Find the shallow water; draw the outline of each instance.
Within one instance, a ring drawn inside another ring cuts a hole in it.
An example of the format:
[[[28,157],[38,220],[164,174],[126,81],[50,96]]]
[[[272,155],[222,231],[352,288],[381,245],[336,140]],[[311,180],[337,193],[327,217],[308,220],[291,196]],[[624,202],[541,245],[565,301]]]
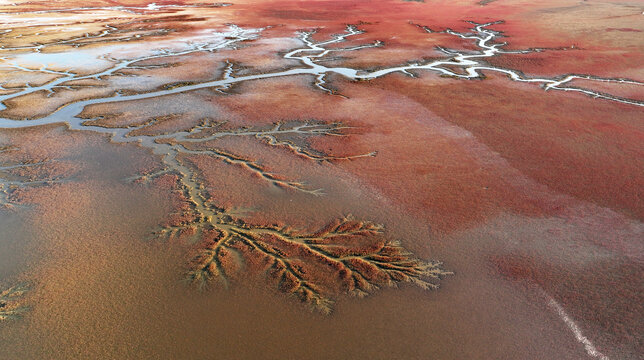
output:
[[[28,2],[0,7],[3,18],[13,19],[0,28],[0,59],[0,359],[176,358],[555,359],[635,359],[642,351],[641,328],[644,245],[640,134],[643,84],[637,66],[625,60],[606,70],[604,60],[618,51],[598,50],[597,39],[566,33],[544,19],[531,23],[534,10],[586,19],[586,30],[614,26],[597,17],[608,5],[589,3],[580,14],[568,14],[563,0],[507,8],[500,2],[445,2],[434,3],[391,1],[364,3],[237,2],[227,6],[185,2],[128,2],[119,8],[101,1],[50,5]],[[615,4],[607,9],[635,28],[642,25],[629,17],[631,8]],[[618,34],[617,48],[637,42],[635,30]],[[62,26],[48,17],[64,14]],[[33,21],[19,26],[21,17]]]

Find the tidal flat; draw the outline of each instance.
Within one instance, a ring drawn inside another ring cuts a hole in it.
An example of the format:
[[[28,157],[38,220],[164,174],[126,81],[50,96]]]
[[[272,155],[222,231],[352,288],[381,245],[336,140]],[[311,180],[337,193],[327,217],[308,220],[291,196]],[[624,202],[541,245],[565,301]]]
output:
[[[641,321],[644,314],[644,43],[644,6],[639,1],[551,0],[300,1],[283,0],[215,2],[163,0],[17,1],[0,3],[0,359],[639,359],[644,352]]]

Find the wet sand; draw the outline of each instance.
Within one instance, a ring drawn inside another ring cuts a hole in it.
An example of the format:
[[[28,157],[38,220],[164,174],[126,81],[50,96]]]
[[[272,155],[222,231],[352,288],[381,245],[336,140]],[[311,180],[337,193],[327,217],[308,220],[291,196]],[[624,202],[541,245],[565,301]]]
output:
[[[0,316],[19,309],[18,316],[0,317],[0,359],[170,358],[561,359],[635,359],[644,351],[641,332],[643,282],[642,165],[642,46],[637,40],[642,9],[636,2],[511,1],[391,2],[238,1],[231,4],[161,1],[154,4],[137,1],[26,3],[2,7],[0,81],[0,292],[25,284],[25,294],[0,295]]]

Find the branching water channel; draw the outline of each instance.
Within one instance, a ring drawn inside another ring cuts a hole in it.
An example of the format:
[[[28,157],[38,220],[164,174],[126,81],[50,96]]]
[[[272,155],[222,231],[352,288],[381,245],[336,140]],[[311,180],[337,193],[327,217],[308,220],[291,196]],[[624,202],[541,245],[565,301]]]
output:
[[[249,224],[233,213],[216,205],[204,188],[199,172],[179,155],[202,155],[241,167],[269,184],[315,196],[323,194],[322,189],[313,189],[298,181],[286,179],[269,171],[253,160],[219,149],[194,146],[225,137],[255,138],[269,146],[284,148],[296,155],[317,162],[349,161],[375,156],[377,152],[339,156],[323,153],[310,148],[306,139],[315,136],[343,136],[350,126],[340,123],[329,124],[316,121],[288,121],[268,127],[223,128],[220,123],[205,120],[189,129],[157,135],[141,135],[141,130],[154,124],[155,120],[128,127],[97,126],[94,119],[81,118],[80,114],[87,106],[158,98],[208,88],[224,93],[232,86],[239,83],[302,75],[312,76],[315,88],[330,94],[337,94],[328,87],[327,75],[340,75],[352,80],[367,81],[398,72],[413,77],[417,71],[429,71],[463,80],[483,78],[486,71],[506,74],[511,81],[537,84],[550,93],[558,91],[582,93],[598,99],[636,106],[644,106],[644,102],[570,85],[576,79],[603,82],[624,83],[640,86],[644,84],[633,80],[617,78],[605,78],[582,74],[567,74],[551,78],[531,78],[518,71],[488,65],[484,60],[502,54],[524,54],[544,51],[548,49],[504,50],[505,43],[495,42],[502,34],[491,29],[497,22],[473,23],[469,33],[447,30],[437,31],[425,26],[418,26],[428,33],[443,33],[473,42],[478,48],[477,52],[438,48],[447,57],[437,60],[411,61],[406,64],[369,71],[344,67],[328,67],[320,63],[329,54],[385,46],[381,41],[342,48],[331,47],[363,32],[355,26],[348,25],[344,33],[332,36],[328,41],[315,42],[312,38],[313,32],[300,32],[297,37],[303,46],[285,53],[284,59],[296,61],[297,65],[279,71],[237,76],[233,62],[226,63],[221,79],[197,83],[185,83],[143,93],[125,94],[118,91],[107,97],[99,97],[65,104],[46,116],[28,119],[0,118],[0,129],[23,128],[63,122],[72,130],[86,130],[108,135],[117,143],[133,142],[150,149],[163,159],[164,169],[129,180],[147,182],[162,176],[173,176],[190,213],[156,231],[157,238],[190,238],[201,245],[201,250],[191,264],[187,275],[189,279],[202,285],[213,281],[227,284],[238,263],[256,263],[280,289],[325,312],[330,312],[333,297],[343,293],[363,296],[381,287],[410,282],[425,288],[436,288],[434,280],[449,273],[442,269],[439,262],[419,260],[395,242],[384,238],[380,225],[349,218],[342,218],[315,232],[298,231],[290,228]],[[264,29],[244,29],[232,24],[226,32],[216,33],[213,42],[195,43],[183,50],[160,50],[153,54],[130,59],[103,58],[113,65],[94,74],[80,75],[70,71],[53,70],[46,67],[30,68],[14,62],[9,54],[17,49],[0,48],[4,66],[21,71],[56,75],[55,79],[40,85],[4,88],[8,92],[0,96],[0,103],[38,92],[54,93],[61,88],[83,91],[78,86],[67,84],[73,81],[121,76],[123,70],[143,70],[158,67],[142,62],[234,48],[241,42],[257,38]],[[103,32],[83,38],[108,36]],[[33,46],[33,51],[41,51],[43,44]],[[333,285],[328,285],[328,277],[335,279]],[[0,186],[12,185],[6,179]]]

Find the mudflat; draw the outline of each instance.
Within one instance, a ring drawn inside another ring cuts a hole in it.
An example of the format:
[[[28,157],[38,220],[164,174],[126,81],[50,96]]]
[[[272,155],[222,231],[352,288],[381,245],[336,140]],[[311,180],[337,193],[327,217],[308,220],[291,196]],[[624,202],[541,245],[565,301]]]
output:
[[[185,359],[208,358],[239,359],[638,359],[644,351],[641,324],[644,302],[644,155],[644,5],[637,1],[508,0],[244,1],[232,2],[109,0],[15,1],[0,5],[0,359]]]

